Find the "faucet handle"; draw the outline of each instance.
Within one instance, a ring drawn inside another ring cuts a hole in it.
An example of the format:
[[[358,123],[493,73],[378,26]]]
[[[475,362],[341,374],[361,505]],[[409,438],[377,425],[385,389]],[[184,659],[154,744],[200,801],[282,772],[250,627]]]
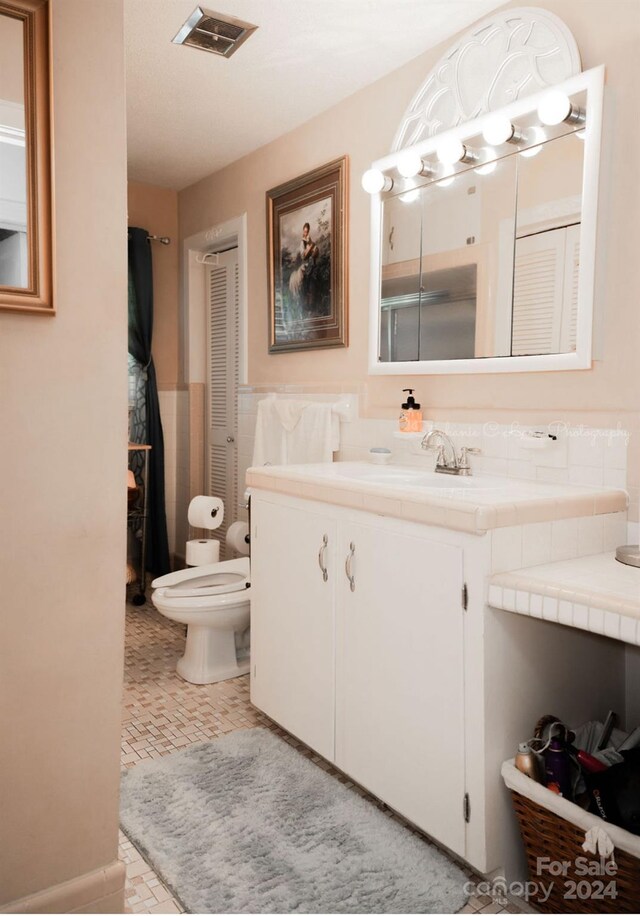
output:
[[[436,467],[445,466],[445,458],[444,445],[440,444],[441,445],[429,446],[423,447],[430,451],[437,451],[436,463]]]
[[[463,446],[460,453],[459,466],[461,468],[469,468],[468,455],[477,455],[481,454],[481,449],[476,447],[467,447]]]

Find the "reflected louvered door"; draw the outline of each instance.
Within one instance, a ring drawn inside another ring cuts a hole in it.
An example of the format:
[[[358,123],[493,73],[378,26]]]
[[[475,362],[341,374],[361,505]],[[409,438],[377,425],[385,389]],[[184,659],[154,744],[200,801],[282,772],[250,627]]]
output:
[[[512,355],[534,355],[560,352],[560,340],[564,279],[564,230],[553,230],[519,238],[516,242],[514,272],[512,329]]]
[[[221,543],[221,557],[226,558],[225,533],[238,514],[237,405],[239,374],[239,272],[237,249],[220,254],[218,264],[208,269],[208,377],[207,392],[208,414],[207,462],[206,475],[208,493],[224,500],[225,514],[223,525],[215,532]]]
[[[577,315],[580,257],[580,224],[571,226],[563,230],[565,235],[564,290],[563,299],[564,303],[561,336],[561,346],[563,352],[567,351],[572,352],[576,350],[577,330]]]
[[[512,329],[512,355],[528,355],[573,352],[576,348],[579,266],[580,225],[576,224],[521,237],[516,242],[514,276]]]

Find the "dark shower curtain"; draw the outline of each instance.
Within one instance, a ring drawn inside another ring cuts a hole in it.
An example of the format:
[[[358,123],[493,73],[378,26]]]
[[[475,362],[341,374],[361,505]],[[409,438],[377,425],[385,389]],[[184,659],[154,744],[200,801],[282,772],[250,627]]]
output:
[[[147,231],[139,228],[128,228],[128,259],[135,295],[129,301],[128,350],[132,357],[147,371],[145,404],[146,410],[147,444],[152,446],[149,456],[149,487],[146,567],[158,576],[170,573],[170,567],[165,508],[164,473],[164,442],[159,407],[155,369],[151,354],[153,323],[153,293],[151,248]]]

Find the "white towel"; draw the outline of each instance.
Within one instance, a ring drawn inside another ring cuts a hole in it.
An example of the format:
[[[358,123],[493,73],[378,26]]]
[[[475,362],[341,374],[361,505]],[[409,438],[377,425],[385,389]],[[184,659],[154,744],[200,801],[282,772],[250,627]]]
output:
[[[275,409],[275,398],[268,398],[258,402],[257,411],[257,416],[252,466],[257,467],[268,465],[278,465],[286,463],[286,432],[280,421]]]
[[[308,407],[310,402],[288,399],[275,399],[273,402],[274,409],[282,425],[287,432],[291,432],[296,426],[300,420],[304,411]]]
[[[340,430],[339,417],[333,412],[331,404],[288,400],[270,397],[258,402],[258,409],[252,466],[331,462],[335,451],[339,450]]]
[[[333,461],[333,452],[339,450],[339,418],[333,413],[331,404],[321,403],[309,403],[304,410],[299,422],[292,431],[287,433],[287,463],[294,464],[329,462]]]

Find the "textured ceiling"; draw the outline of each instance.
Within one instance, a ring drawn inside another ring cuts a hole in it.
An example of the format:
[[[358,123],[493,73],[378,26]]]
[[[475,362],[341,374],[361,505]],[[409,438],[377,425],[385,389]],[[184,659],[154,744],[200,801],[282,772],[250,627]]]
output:
[[[129,178],[179,190],[282,135],[406,62],[503,4],[490,0],[268,0],[205,0],[203,7],[253,23],[260,27],[230,60],[189,47],[173,45],[171,40],[197,4],[197,0],[125,0]]]

